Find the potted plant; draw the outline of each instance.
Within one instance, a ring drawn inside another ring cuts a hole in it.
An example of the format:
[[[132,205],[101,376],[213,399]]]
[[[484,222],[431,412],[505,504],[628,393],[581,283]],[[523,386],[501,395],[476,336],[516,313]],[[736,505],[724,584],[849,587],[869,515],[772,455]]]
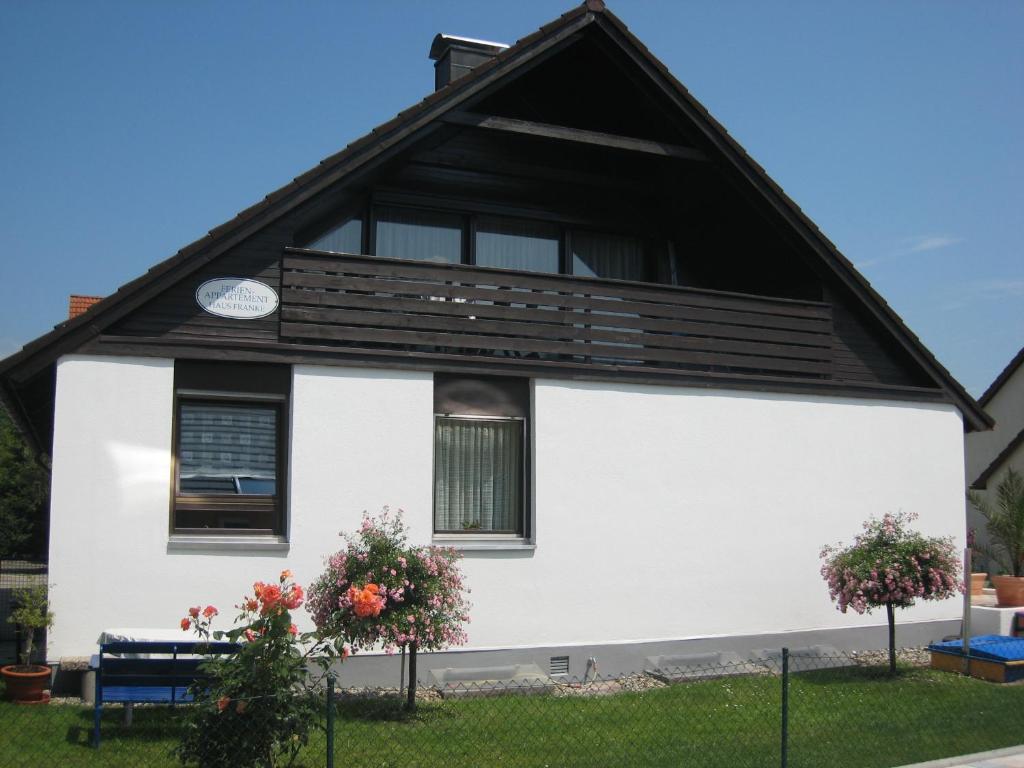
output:
[[[974,491],[969,492],[969,499],[985,519],[991,545],[983,549],[984,553],[1004,570],[1004,574],[992,576],[991,580],[996,590],[998,606],[1005,607],[1024,605],[1024,478],[1013,469],[1009,469],[996,488],[994,502]]]
[[[52,627],[54,622],[54,614],[49,610],[46,585],[15,589],[14,596],[17,606],[7,620],[21,627],[24,633],[24,645],[20,656],[21,664],[0,667],[0,673],[6,685],[6,698],[17,703],[47,703],[49,699],[48,689],[52,670],[47,665],[33,664],[31,660],[34,636],[38,629]]]

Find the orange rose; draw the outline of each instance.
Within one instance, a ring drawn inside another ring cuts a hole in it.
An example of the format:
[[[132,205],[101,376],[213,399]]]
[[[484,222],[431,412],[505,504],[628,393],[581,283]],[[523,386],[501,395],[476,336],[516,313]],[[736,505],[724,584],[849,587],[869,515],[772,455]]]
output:
[[[302,587],[296,583],[287,594],[282,598],[282,602],[285,607],[290,610],[293,610],[301,606],[304,598],[304,593]]]
[[[191,622],[190,618],[186,617],[181,620],[180,624],[182,631],[188,631],[191,626]]]
[[[361,589],[355,586],[349,588],[348,595],[353,607],[353,612],[360,618],[374,617],[379,616],[384,606],[384,598],[378,594],[379,588],[374,584],[369,584]]]
[[[278,585],[268,584],[263,584],[258,598],[262,601],[261,614],[266,615],[276,606],[281,599],[282,595],[282,590]]]

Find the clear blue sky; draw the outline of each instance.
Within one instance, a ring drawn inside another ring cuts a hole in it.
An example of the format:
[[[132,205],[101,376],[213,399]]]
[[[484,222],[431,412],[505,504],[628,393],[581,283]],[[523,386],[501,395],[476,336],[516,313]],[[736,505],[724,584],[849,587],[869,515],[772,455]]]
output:
[[[68,293],[107,294],[431,91],[433,71],[426,52],[436,31],[511,42],[570,8],[568,0],[384,2],[61,2],[0,0],[0,320],[0,358],[64,319]],[[610,2],[609,6],[736,137],[866,276],[934,353],[977,396],[1024,343],[1024,2]]]

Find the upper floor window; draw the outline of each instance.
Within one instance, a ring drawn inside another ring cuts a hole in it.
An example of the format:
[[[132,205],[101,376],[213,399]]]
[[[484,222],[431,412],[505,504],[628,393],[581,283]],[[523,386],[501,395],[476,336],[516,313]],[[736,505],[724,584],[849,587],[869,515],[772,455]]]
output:
[[[641,281],[650,279],[648,261],[645,257],[643,242],[639,238],[612,234],[573,230],[570,234],[572,258],[572,274],[577,275],[613,279]]]
[[[284,492],[286,473],[287,404],[290,387],[290,370],[288,366],[177,361],[175,367],[174,476],[171,529],[178,533],[244,533],[284,534]]]
[[[376,211],[376,254],[382,256],[446,263],[460,263],[462,259],[463,217],[458,215],[406,208],[390,207],[378,207]]]
[[[362,234],[363,224],[361,217],[353,217],[329,229],[307,245],[310,249],[352,254],[363,253],[363,238]]]
[[[363,217],[353,217],[335,226],[308,243],[311,249],[357,254],[365,252],[385,257],[453,264],[470,264],[514,270],[635,281],[671,281],[670,258],[665,248],[656,253],[651,240],[627,234],[577,229],[561,223],[527,218],[424,209],[395,205],[373,205],[370,220],[370,237],[365,237]]]
[[[559,269],[561,232],[558,225],[543,222],[492,216],[481,216],[476,220],[475,235],[475,264],[482,266],[500,267],[508,269],[557,273]]]

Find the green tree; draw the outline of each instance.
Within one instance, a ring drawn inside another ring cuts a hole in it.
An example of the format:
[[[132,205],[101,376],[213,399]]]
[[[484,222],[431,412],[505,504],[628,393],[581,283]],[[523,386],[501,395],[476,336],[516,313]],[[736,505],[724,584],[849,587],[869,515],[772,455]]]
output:
[[[842,613],[850,609],[861,614],[883,607],[887,610],[890,674],[896,673],[895,634],[895,609],[912,607],[916,600],[943,600],[962,590],[960,563],[951,537],[926,537],[908,526],[918,515],[902,513],[887,513],[880,519],[873,517],[863,524],[863,532],[855,537],[852,545],[823,546],[821,573],[828,585],[830,596]]]
[[[49,477],[47,472],[34,458],[31,451],[14,426],[4,408],[0,407],[0,559],[27,554],[38,548],[44,529],[43,523],[48,502]]]

